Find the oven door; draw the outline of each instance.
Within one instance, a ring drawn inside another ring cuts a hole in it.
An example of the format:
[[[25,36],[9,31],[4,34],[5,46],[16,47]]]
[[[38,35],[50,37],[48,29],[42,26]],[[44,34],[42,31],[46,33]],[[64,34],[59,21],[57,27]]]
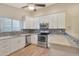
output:
[[[38,41],[42,42],[46,42],[47,36],[45,35],[38,35]]]
[[[46,35],[38,35],[38,46],[48,48],[48,36]]]

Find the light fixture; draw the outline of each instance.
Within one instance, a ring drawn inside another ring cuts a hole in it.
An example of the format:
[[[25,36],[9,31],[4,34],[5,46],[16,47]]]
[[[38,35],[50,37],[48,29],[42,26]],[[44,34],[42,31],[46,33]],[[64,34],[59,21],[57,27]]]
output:
[[[29,5],[28,8],[30,10],[34,10],[35,8],[35,6],[33,5]]]

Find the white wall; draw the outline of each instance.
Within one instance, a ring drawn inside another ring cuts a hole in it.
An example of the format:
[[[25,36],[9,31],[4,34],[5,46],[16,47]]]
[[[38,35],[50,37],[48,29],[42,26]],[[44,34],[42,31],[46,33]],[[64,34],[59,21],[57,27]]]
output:
[[[10,17],[11,18],[18,19],[22,19],[23,16],[28,15],[30,16],[31,15],[29,11],[25,11],[22,9],[9,6],[4,4],[0,4],[0,16]]]

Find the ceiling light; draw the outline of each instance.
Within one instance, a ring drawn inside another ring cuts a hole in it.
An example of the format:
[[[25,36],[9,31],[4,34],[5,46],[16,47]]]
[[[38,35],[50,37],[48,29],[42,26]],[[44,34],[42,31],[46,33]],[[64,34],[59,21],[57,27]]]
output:
[[[32,5],[30,5],[28,6],[29,10],[34,10],[36,8]]]

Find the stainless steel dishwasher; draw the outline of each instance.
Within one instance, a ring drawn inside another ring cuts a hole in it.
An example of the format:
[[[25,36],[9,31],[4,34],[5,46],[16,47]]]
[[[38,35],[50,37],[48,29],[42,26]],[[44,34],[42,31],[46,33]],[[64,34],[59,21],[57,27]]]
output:
[[[29,46],[31,43],[31,35],[25,35],[25,47]]]

